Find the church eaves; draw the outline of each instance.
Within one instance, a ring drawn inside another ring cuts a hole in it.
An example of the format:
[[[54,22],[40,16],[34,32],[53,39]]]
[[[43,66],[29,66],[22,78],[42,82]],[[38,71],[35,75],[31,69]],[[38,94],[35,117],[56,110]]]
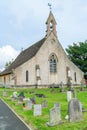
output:
[[[45,41],[46,38],[44,38],[42,39],[28,48],[21,52],[10,66],[2,72],[0,73],[1,77],[2,75],[6,75],[12,73],[12,70],[16,68],[29,60],[34,57],[39,50],[41,46],[42,46]]]

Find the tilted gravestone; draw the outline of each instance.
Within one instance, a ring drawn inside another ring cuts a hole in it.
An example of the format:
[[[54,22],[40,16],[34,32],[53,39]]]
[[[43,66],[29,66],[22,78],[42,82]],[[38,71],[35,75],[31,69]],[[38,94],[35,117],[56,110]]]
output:
[[[67,91],[67,101],[69,102],[72,98],[72,92],[71,91]]]
[[[83,120],[82,119],[82,107],[81,102],[77,99],[76,98],[71,100],[70,101],[68,106],[69,116],[69,121],[71,122],[75,122]]]
[[[54,126],[59,124],[62,123],[61,119],[60,106],[60,105],[56,103],[55,105],[54,103],[54,108],[50,109],[50,119],[48,123],[47,121],[47,125],[50,126]]]
[[[46,100],[43,100],[42,103],[42,108],[47,108],[48,106],[48,104]]]
[[[34,107],[34,116],[38,116],[42,115],[42,108],[41,104],[35,104]]]

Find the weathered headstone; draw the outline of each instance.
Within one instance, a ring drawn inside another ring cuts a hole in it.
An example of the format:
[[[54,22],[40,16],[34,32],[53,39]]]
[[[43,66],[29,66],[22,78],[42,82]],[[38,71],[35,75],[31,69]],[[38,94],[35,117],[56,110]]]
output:
[[[36,104],[36,99],[37,98],[33,97],[29,99],[31,100],[33,104]]]
[[[81,102],[77,99],[76,98],[71,100],[70,101],[68,106],[69,116],[69,121],[71,122],[75,122],[83,120],[82,119],[82,107]]]
[[[18,103],[22,103],[25,96],[24,97],[24,92],[21,92],[18,97]]]
[[[71,91],[67,91],[67,101],[69,102],[72,98],[72,92]]]
[[[77,98],[76,89],[73,89],[72,93],[73,91],[73,98]]]
[[[7,96],[7,91],[3,91],[3,96]]]
[[[18,104],[22,103],[23,101],[23,97],[18,97]]]
[[[42,103],[42,108],[47,108],[48,106],[48,104],[46,100],[43,100]]]
[[[32,101],[31,100],[27,100],[26,105],[26,106],[30,111],[32,108]]]
[[[38,116],[42,115],[42,108],[41,104],[35,104],[34,107],[34,116]]]
[[[23,97],[24,99],[25,95],[24,97],[24,92],[19,92],[21,93],[17,96],[19,97]]]
[[[16,91],[14,92],[13,93],[11,97],[12,101],[16,100],[17,98],[17,92]]]
[[[60,104],[59,103],[55,103],[54,106],[55,109],[57,110],[58,114],[59,121],[61,121],[61,117]]]
[[[64,92],[64,85],[62,81],[60,84],[60,92]]]
[[[54,108],[50,109],[50,119],[48,123],[47,121],[47,125],[50,126],[54,126],[59,124],[62,123],[61,119],[60,106],[60,105],[56,103],[55,105],[54,103]]]
[[[60,110],[60,104],[59,103],[55,103],[54,106],[54,108],[59,108]]]
[[[83,79],[81,80],[80,91],[84,91],[84,80]]]

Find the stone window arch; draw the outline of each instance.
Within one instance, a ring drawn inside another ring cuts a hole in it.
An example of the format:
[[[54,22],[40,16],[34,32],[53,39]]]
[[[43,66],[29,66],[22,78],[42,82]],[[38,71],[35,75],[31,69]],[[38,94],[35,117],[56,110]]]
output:
[[[49,63],[50,73],[56,73],[57,71],[57,56],[55,54],[51,54],[49,58]]]

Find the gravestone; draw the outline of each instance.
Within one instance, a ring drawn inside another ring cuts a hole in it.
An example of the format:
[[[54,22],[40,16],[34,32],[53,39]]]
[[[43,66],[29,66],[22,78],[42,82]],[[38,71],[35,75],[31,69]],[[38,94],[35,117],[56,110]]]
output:
[[[60,105],[56,103],[55,105],[54,103],[54,108],[50,109],[50,119],[48,123],[47,121],[47,125],[50,126],[54,126],[59,124],[62,123],[61,119],[60,106]]]
[[[58,117],[61,122],[61,115],[60,108],[60,104],[59,103],[55,103],[54,106],[54,107],[57,111],[58,113]]]
[[[69,102],[72,98],[72,92],[71,91],[67,91],[67,101]]]
[[[24,99],[25,95],[24,97],[24,92],[19,92],[21,93],[17,96],[19,97],[23,97]]]
[[[35,96],[29,99],[31,100],[33,104],[36,104],[36,100]]]
[[[60,108],[60,104],[59,103],[55,103],[54,106],[54,108]]]
[[[24,92],[21,92],[18,97],[18,103],[22,103],[25,96],[24,97]]]
[[[75,99],[70,100],[68,107],[69,115],[69,121],[71,122],[75,122],[83,120],[82,119],[82,106],[79,100],[75,98]]]
[[[48,104],[46,100],[43,100],[42,103],[42,108],[47,108],[48,106]]]
[[[73,98],[77,98],[76,89],[73,89],[72,93],[73,91]]]
[[[80,91],[84,91],[84,80],[83,79],[81,80]]]
[[[35,104],[34,107],[34,116],[38,116],[42,115],[42,108],[41,104]]]
[[[23,102],[23,97],[18,97],[18,102],[19,104]]]
[[[60,84],[60,92],[64,92],[64,85],[62,81]]]
[[[32,108],[32,101],[31,100],[27,100],[26,103],[26,105],[27,109],[31,110]]]
[[[7,96],[7,91],[3,91],[3,96]]]
[[[16,91],[14,92],[13,93],[11,97],[12,101],[16,100],[17,98],[17,92]]]

